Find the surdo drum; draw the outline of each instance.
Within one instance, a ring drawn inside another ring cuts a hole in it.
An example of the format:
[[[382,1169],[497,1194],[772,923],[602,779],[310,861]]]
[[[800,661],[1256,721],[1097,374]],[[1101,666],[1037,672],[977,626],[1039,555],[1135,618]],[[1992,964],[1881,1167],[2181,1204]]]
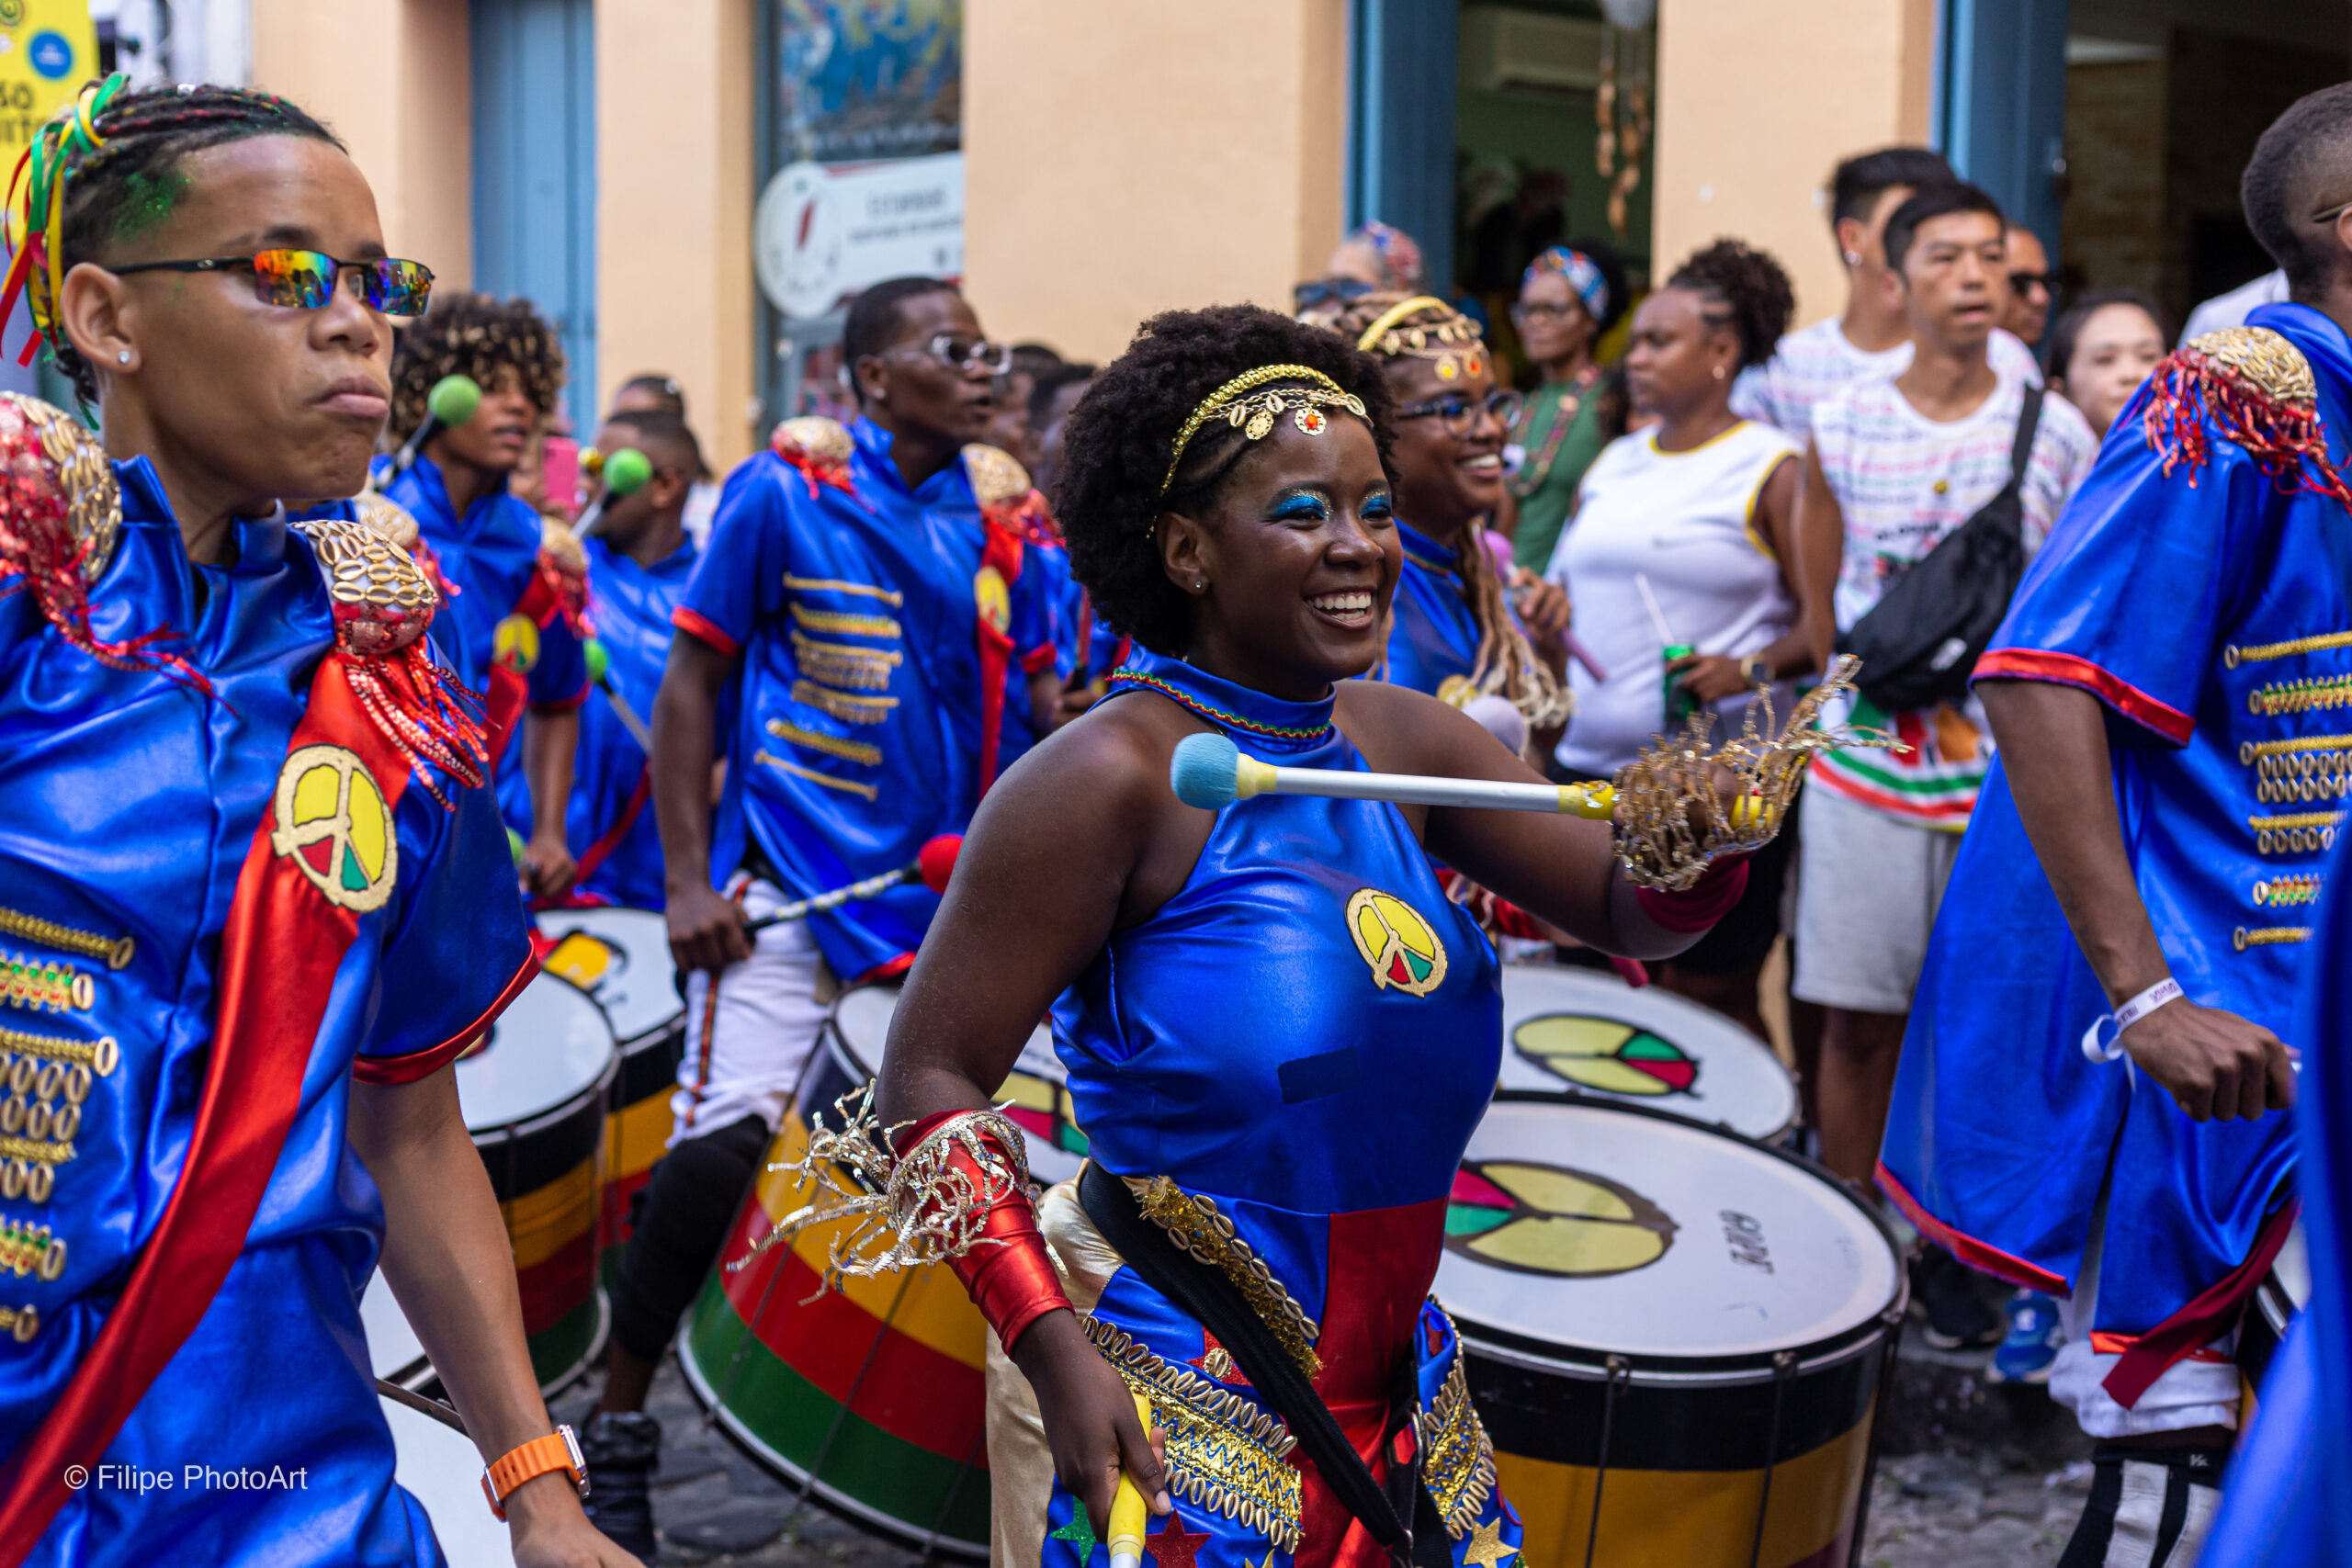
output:
[[[1770,1141],[1785,1135],[1797,1118],[1798,1098],[1792,1078],[1768,1044],[1724,1016],[1653,985],[1637,990],[1611,976],[1576,968],[1506,964],[1503,968],[1504,1056],[1499,1083],[1504,1089],[1643,1105],[1722,1126],[1747,1136]]]
[[[1505,1091],[1474,1134],[1452,1196],[1435,1293],[1460,1327],[1471,1392],[1495,1445],[1502,1488],[1525,1523],[1525,1561],[1552,1567],[1823,1568],[1847,1561],[1872,1462],[1876,1415],[1907,1296],[1895,1247],[1881,1222],[1858,1200],[1792,1155],[1646,1108],[1542,1100]]]
[[[603,1347],[609,1309],[597,1275],[597,1210],[607,1089],[616,1071],[617,1052],[604,1012],[574,986],[542,975],[533,980],[473,1051],[456,1064],[457,1085],[467,1126],[484,1161],[513,1247],[530,1356],[540,1389],[551,1395],[582,1376]]]
[[[987,1327],[953,1272],[944,1266],[847,1280],[840,1292],[822,1289],[823,1258],[839,1224],[814,1225],[737,1271],[729,1268],[775,1224],[815,1194],[788,1170],[762,1173],[680,1337],[680,1361],[690,1386],[724,1428],[752,1458],[846,1517],[926,1551],[976,1562],[988,1556],[990,1504],[984,1438]],[[798,1160],[808,1145],[809,1114],[839,1127],[835,1101],[873,1078],[899,997],[896,985],[854,988],[839,999],[766,1157],[771,1165]],[[1046,1030],[1037,1029],[997,1098],[1023,1131],[1032,1174],[1041,1188],[1077,1174],[1085,1148]]]
[[[603,1278],[608,1288],[619,1269],[630,1204],[663,1152],[673,1122],[669,1105],[684,1044],[685,1017],[662,915],[639,909],[601,908],[545,911],[537,919],[542,931],[558,940],[544,960],[544,971],[585,991],[604,1010],[618,1045],[619,1064],[610,1093],[605,1129],[605,1173],[597,1219]]]

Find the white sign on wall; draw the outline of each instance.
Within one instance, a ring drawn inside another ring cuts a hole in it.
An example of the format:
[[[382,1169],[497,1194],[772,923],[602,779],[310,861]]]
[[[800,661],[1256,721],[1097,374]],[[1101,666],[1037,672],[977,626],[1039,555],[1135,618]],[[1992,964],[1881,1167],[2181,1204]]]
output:
[[[963,271],[964,166],[961,152],[853,164],[793,164],[775,174],[763,192],[755,213],[755,266],[762,290],[771,303],[788,316],[804,319],[824,316],[845,296],[888,277],[913,274],[958,278]]]

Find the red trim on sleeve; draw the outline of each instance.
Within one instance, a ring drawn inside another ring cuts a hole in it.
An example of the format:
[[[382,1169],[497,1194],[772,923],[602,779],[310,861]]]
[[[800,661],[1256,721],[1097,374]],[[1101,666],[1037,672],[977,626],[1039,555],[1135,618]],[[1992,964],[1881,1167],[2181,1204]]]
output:
[[[591,685],[584,681],[577,695],[548,702],[536,702],[529,705],[529,712],[548,715],[574,712],[585,705],[592,689]]]
[[[2071,1297],[2071,1291],[2063,1278],[1960,1233],[1927,1213],[1881,1161],[1876,1168],[1875,1181],[1917,1229],[1969,1266],[2017,1285],[2055,1297]]]
[[[1049,667],[1054,660],[1057,650],[1053,644],[1048,643],[1033,649],[1021,657],[1020,662],[1024,673],[1033,675]]]
[[[535,951],[529,953],[492,1003],[477,1019],[439,1044],[420,1051],[394,1056],[357,1056],[352,1070],[356,1082],[382,1085],[405,1084],[425,1077],[459,1057],[516,998],[540,971],[540,955]]]
[[[715,624],[690,608],[682,605],[673,611],[672,621],[674,626],[688,633],[723,654],[732,657],[741,651],[741,645]]]
[[[847,988],[872,984],[899,976],[910,970],[915,958],[914,953],[906,951],[860,974],[849,982]]]
[[[2052,651],[2019,649],[1988,649],[1974,668],[1971,680],[2014,678],[2068,684],[2088,691],[2120,714],[2177,745],[2185,745],[2193,735],[2194,719],[2128,683],[2100,666],[2074,655]]]

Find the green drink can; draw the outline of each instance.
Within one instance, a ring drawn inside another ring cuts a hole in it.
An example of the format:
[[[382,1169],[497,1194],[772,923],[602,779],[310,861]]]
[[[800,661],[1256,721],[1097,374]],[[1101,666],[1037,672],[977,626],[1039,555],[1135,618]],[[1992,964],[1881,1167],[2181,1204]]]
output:
[[[1695,703],[1681,684],[1679,672],[1668,668],[1664,675],[1663,687],[1664,727],[1670,730],[1681,726],[1695,710]],[[1689,656],[1696,650],[1688,645],[1668,645],[1663,650],[1663,660],[1669,668],[1676,660]]]

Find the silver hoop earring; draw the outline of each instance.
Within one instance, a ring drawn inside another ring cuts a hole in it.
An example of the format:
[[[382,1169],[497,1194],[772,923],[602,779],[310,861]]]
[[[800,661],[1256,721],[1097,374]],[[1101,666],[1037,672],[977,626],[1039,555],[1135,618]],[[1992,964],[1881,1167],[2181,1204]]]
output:
[[[127,366],[130,363],[131,355],[128,350],[121,350],[118,352],[118,364]]]

